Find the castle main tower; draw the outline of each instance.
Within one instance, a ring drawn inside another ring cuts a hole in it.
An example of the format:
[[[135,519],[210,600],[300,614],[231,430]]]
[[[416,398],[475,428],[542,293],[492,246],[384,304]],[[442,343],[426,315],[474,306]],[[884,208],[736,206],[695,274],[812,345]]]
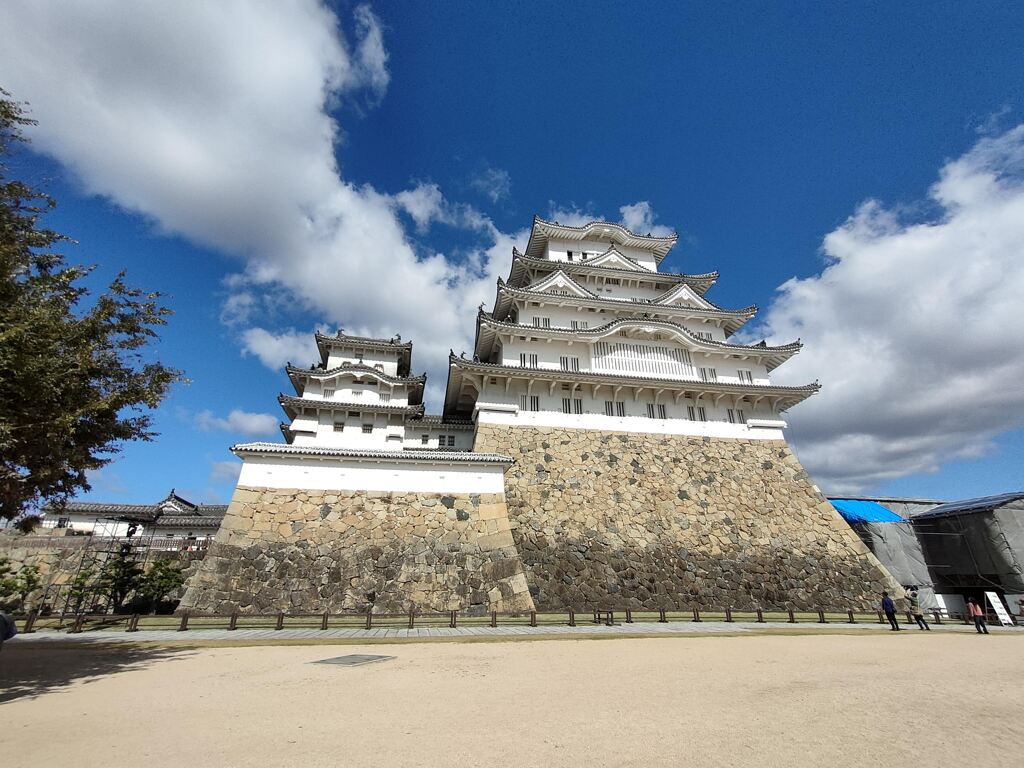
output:
[[[770,373],[801,349],[799,341],[779,346],[737,344],[729,340],[757,308],[725,309],[705,296],[719,276],[666,273],[658,269],[677,238],[642,236],[607,221],[573,227],[535,218],[525,253],[514,251],[508,280],[499,279],[492,311],[478,313],[473,359],[451,356],[444,417],[476,421],[476,451],[508,453],[517,463],[506,475],[506,492],[516,542],[539,610],[612,601],[647,607],[694,602],[709,605],[863,605],[888,577],[886,573],[811,483],[784,440],[785,411],[818,391],[817,383],[794,387],[772,385]]]

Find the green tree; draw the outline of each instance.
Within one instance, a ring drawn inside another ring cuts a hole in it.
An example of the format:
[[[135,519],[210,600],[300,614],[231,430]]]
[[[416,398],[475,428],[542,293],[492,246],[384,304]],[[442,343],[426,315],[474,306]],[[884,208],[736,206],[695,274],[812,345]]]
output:
[[[111,609],[116,612],[120,610],[128,596],[139,588],[143,576],[141,566],[133,559],[130,550],[121,552],[106,561],[99,572],[98,581],[98,590],[100,594],[107,598]]]
[[[87,473],[108,464],[126,441],[153,439],[150,410],[158,406],[174,382],[181,380],[181,373],[154,361],[148,345],[171,311],[159,304],[160,295],[128,286],[121,272],[101,295],[92,295],[82,281],[94,268],[68,265],[54,247],[70,241],[65,236],[39,226],[42,215],[56,204],[50,197],[9,176],[7,162],[16,144],[25,141],[20,129],[33,123],[7,92],[0,88],[0,517],[9,519],[38,510],[45,504],[61,505],[74,493],[90,489]]]
[[[40,587],[39,569],[35,566],[24,566],[12,574],[12,570],[8,558],[0,556],[0,604],[23,609],[27,607],[28,596]]]
[[[160,559],[153,563],[149,570],[143,577],[138,590],[141,595],[152,602],[152,610],[155,611],[159,603],[166,599],[169,595],[182,587],[184,583],[184,576],[179,564],[167,559]]]
[[[79,613],[85,600],[96,591],[95,576],[95,572],[90,568],[82,568],[70,583],[68,604],[71,609],[72,613]]]

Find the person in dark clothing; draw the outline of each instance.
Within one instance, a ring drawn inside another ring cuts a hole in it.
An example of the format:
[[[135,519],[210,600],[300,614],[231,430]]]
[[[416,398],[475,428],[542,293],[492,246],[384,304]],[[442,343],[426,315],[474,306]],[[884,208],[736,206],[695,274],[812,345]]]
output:
[[[908,599],[910,603],[911,613],[920,630],[930,630],[930,627],[924,617],[918,592],[913,590],[908,593]]]
[[[973,620],[978,634],[989,634],[986,624],[986,619],[985,612],[972,596],[967,602],[967,608],[968,614]]]
[[[891,631],[899,631],[900,629],[897,618],[896,607],[894,602],[887,592],[883,592],[882,609],[886,616],[891,626]]]

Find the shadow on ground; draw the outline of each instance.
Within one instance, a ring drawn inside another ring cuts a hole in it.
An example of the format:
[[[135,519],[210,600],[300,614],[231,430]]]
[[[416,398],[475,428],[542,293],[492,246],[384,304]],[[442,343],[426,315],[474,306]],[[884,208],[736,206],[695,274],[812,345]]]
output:
[[[143,669],[155,663],[176,658],[183,658],[195,652],[189,648],[165,648],[118,645],[91,646],[87,645],[49,647],[15,642],[4,643],[0,658],[0,703],[35,697],[60,690],[74,683],[90,682],[112,674]]]

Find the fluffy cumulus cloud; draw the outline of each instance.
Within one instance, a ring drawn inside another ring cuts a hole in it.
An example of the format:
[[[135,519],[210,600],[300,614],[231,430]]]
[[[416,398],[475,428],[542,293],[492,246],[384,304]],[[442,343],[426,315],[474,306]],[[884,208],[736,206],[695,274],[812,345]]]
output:
[[[195,423],[197,428],[204,431],[219,430],[247,436],[267,436],[277,432],[279,427],[278,417],[268,414],[248,412],[236,409],[230,412],[227,417],[218,417],[208,410],[200,411],[195,418]]]
[[[658,237],[670,236],[673,232],[672,228],[654,224],[656,215],[649,201],[640,201],[633,204],[620,207],[621,223],[628,229],[638,234],[648,234]]]
[[[383,99],[390,79],[381,23],[363,4],[341,19],[317,0],[172,4],[154,1],[134,3],[128,11],[117,1],[76,4],[26,0],[8,4],[0,31],[0,65],[7,89],[28,102],[40,126],[31,133],[36,148],[54,156],[75,173],[85,189],[151,219],[160,231],[179,234],[240,258],[241,271],[230,281],[221,319],[236,326],[245,348],[268,364],[310,357],[310,342],[258,322],[268,294],[285,294],[317,321],[355,333],[416,336],[418,358],[444,361],[449,346],[463,347],[471,336],[475,305],[492,299],[494,279],[507,265],[512,242],[474,208],[446,202],[437,187],[426,183],[395,195],[346,181],[333,153],[340,129],[331,114],[356,114]],[[405,215],[423,232],[436,222],[477,232],[480,247],[451,257],[414,244],[405,229]]]
[[[430,369],[432,404],[443,387],[449,348],[470,350],[476,305],[493,301],[495,278],[507,270],[512,243],[525,243],[525,232],[504,233],[473,206],[448,200],[436,184],[422,181],[405,190],[387,192],[346,180],[333,152],[341,131],[335,115],[359,116],[385,97],[390,78],[385,35],[378,19],[366,4],[338,16],[318,0],[186,3],[145,0],[126,6],[113,0],[71,4],[47,0],[16,0],[6,4],[0,35],[0,66],[6,88],[29,104],[40,125],[31,132],[35,148],[55,157],[73,172],[85,189],[150,219],[158,231],[180,235],[235,257],[240,269],[226,281],[221,318],[241,341],[242,351],[277,369],[286,359],[305,364],[317,356],[309,332],[273,326],[275,302],[296,308],[320,326],[363,335],[390,336],[397,332],[417,342],[416,366]],[[488,167],[470,185],[494,203],[509,195],[510,181],[506,172]],[[475,243],[448,255],[429,248],[423,238],[437,225],[461,229],[460,241]],[[655,218],[647,202],[622,208],[623,219],[643,228]]]
[[[824,489],[836,492],[862,491],[907,474],[936,471],[944,461],[983,455],[999,433],[1024,426],[1024,324],[1021,311],[1024,288],[1024,125],[998,135],[985,137],[962,156],[945,164],[925,203],[911,208],[935,211],[926,219],[907,219],[902,209],[869,200],[823,241],[826,266],[819,276],[785,282],[759,327],[750,331],[780,341],[801,337],[806,346],[802,352],[778,371],[777,381],[802,384],[820,377],[823,391],[792,411],[793,436],[802,461]]]

